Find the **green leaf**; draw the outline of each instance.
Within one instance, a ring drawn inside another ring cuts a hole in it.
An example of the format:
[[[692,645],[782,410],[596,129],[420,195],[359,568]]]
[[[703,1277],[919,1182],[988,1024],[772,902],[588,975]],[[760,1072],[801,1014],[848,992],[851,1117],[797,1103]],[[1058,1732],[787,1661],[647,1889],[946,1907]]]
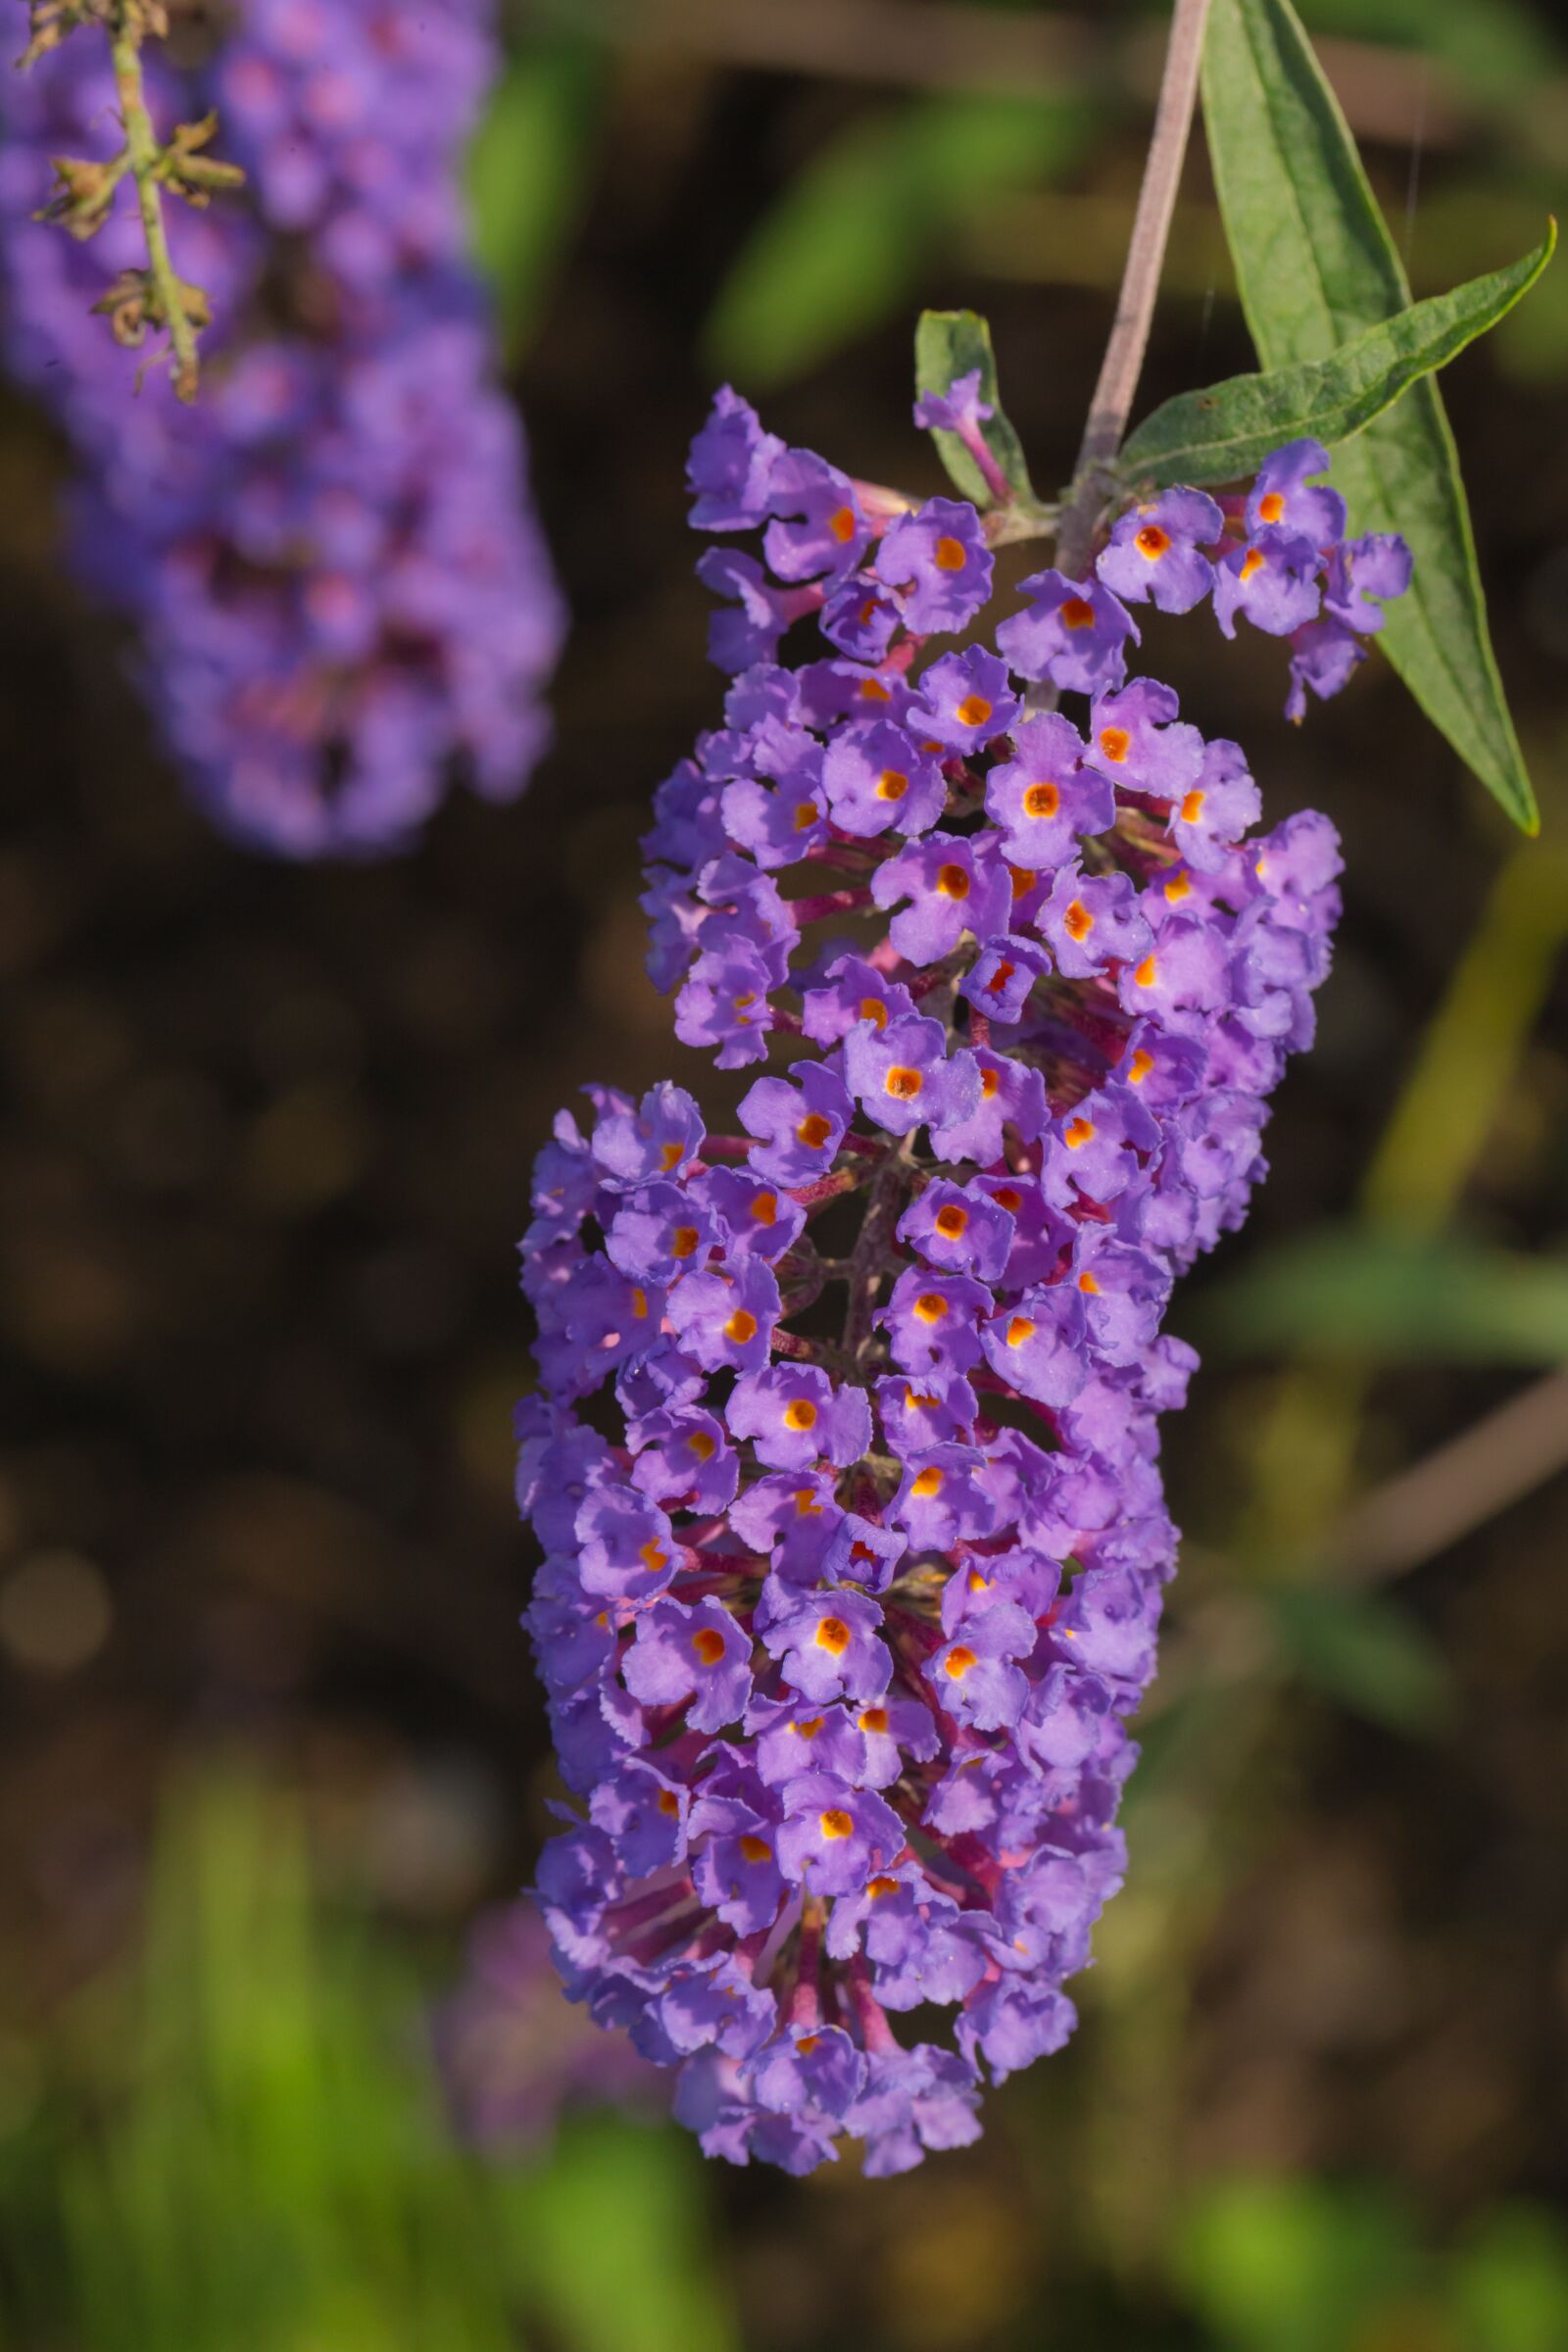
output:
[[[1301,1680],[1340,1705],[1392,1730],[1413,1736],[1431,1735],[1451,1718],[1456,1694],[1447,1662],[1429,1635],[1406,1611],[1380,1597],[1335,1588],[1291,1585],[1265,1589],[1258,1597],[1271,1620],[1284,1663]]]
[[[915,372],[917,393],[946,394],[960,376],[979,370],[982,398],[994,413],[981,428],[986,443],[1016,499],[1037,507],[1020,439],[1001,405],[991,334],[987,319],[972,311],[927,311],[921,314],[915,335]],[[975,459],[958,434],[936,428],[931,435],[950,476],[964,496],[983,508],[993,504],[993,494]]]
[[[1213,0],[1203,59],[1204,113],[1217,190],[1249,325],[1265,371],[1325,359],[1358,333],[1407,308],[1409,287],[1347,125],[1289,0]],[[1422,707],[1522,829],[1535,832],[1539,816],[1491,644],[1469,513],[1450,428],[1437,387],[1428,377],[1343,452],[1336,471],[1356,530],[1401,530],[1413,550],[1416,570],[1409,594],[1389,608],[1380,642]]]
[[[475,263],[491,286],[503,347],[509,362],[520,355],[539,314],[555,263],[573,224],[587,184],[587,166],[597,119],[599,69],[591,53],[575,42],[534,47],[516,59],[494,86],[467,154],[466,182],[470,243]]]
[[[1001,188],[1031,188],[1069,171],[1097,128],[1097,110],[1079,102],[938,95],[858,118],[800,169],[740,250],[716,296],[702,334],[710,366],[756,390],[797,380],[842,345],[894,318],[929,279],[932,266],[967,219],[986,208]]]
[[[1121,452],[1117,469],[1131,482],[1158,489],[1176,482],[1218,483],[1252,472],[1273,450],[1288,440],[1308,436],[1332,447],[1362,431],[1424,375],[1436,371],[1505,316],[1542,274],[1554,250],[1556,229],[1553,221],[1540,247],[1516,264],[1410,307],[1342,345],[1329,359],[1234,378],[1167,401],[1134,431]]]
[[[1297,1354],[1318,1361],[1408,1361],[1549,1365],[1568,1360],[1568,1263],[1445,1239],[1409,1240],[1384,1229],[1370,1226],[1330,1229],[1284,1246],[1208,1295],[1192,1319],[1196,1338],[1233,1356]]]

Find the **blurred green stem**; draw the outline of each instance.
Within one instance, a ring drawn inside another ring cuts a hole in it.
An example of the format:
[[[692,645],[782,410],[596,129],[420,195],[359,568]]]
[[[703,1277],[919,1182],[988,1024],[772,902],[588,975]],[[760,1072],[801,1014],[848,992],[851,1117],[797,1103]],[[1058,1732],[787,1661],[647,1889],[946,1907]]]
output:
[[[1515,848],[1497,875],[1363,1178],[1357,1209],[1364,1222],[1396,1228],[1403,1238],[1434,1236],[1451,1221],[1483,1157],[1502,1106],[1514,1086],[1568,929],[1568,857],[1534,841]],[[1372,1371],[1362,1366],[1297,1366],[1283,1372],[1255,1445],[1253,1493],[1243,1534],[1243,1547],[1266,1558],[1311,1543],[1343,1512],[1351,1492]]]

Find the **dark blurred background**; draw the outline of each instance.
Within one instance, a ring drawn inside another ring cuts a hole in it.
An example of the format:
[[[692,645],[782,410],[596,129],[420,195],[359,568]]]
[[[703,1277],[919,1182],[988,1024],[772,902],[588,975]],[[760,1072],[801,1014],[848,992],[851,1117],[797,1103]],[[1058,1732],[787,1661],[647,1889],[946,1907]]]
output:
[[[544,0],[517,18],[472,183],[550,533],[576,621],[555,698],[558,745],[514,808],[454,799],[412,858],[302,870],[247,858],[208,832],[151,744],[119,637],[73,590],[58,556],[63,452],[37,411],[0,397],[0,689],[9,720],[1,885],[0,1435],[0,2303],[27,2352],[456,2347],[1227,2347],[1253,2352],[1555,2352],[1568,2342],[1562,2034],[1568,2002],[1568,1592],[1561,1569],[1568,1433],[1568,272],[1446,376],[1505,675],[1546,817],[1541,843],[1522,846],[1378,660],[1298,733],[1284,725],[1281,648],[1156,621],[1147,650],[1200,723],[1246,742],[1271,817],[1320,805],[1347,841],[1346,919],[1315,1054],[1292,1065],[1250,1227],[1186,1285],[1174,1319],[1206,1360],[1165,1457],[1187,1548],[1129,1811],[1131,1879],[1102,1925],[1075,2044],[988,2100],[984,2143],[896,2182],[728,2174],[654,2124],[604,2111],[483,2160],[452,2146],[427,2082],[423,2006],[459,1976],[467,1923],[525,1880],[553,1786],[518,1616],[532,1556],[511,1503],[509,1407],[530,1377],[514,1263],[533,1150],[584,1078],[724,1094],[642,975],[637,843],[653,786],[719,707],[681,494],[684,447],[721,374],[851,472],[927,492],[944,486],[909,418],[912,317],[926,303],[989,313],[1006,400],[1042,485],[1066,476],[1110,314],[1158,66],[1161,11],[902,0]],[[1568,175],[1568,45],[1554,10],[1523,0],[1307,0],[1419,292],[1524,253]],[[1250,365],[1199,141],[1189,168],[1144,402]],[[526,2080],[573,2021],[519,1979],[495,2059]]]

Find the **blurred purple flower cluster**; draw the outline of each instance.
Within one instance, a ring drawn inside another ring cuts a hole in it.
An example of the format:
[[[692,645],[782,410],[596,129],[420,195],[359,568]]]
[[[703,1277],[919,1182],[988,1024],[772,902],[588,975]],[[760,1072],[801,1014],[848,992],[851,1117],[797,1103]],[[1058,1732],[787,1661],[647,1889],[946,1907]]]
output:
[[[495,800],[519,791],[548,735],[538,697],[558,652],[564,619],[529,497],[522,428],[495,379],[486,304],[465,261],[459,156],[494,66],[486,0],[415,8],[387,0],[242,0],[220,44],[176,24],[174,46],[146,51],[149,91],[164,120],[219,108],[225,150],[247,171],[247,192],[171,220],[175,268],[210,293],[218,318],[201,403],[181,409],[162,371],[114,347],[89,310],[105,285],[139,255],[129,188],[98,239],[85,246],[28,219],[49,193],[51,155],[93,152],[115,104],[104,42],[82,33],[5,84],[0,195],[12,367],[59,415],[81,469],[71,512],[74,553],[82,577],[139,625],[142,679],[165,735],[203,808],[240,840],[286,857],[376,853],[406,845],[459,773]]]
[[[698,567],[722,596],[712,652],[735,675],[720,727],[661,787],[647,846],[655,976],[679,990],[676,1032],[733,1069],[784,1051],[739,1101],[740,1136],[711,1136],[690,1095],[662,1084],[638,1102],[596,1089],[588,1132],[564,1113],[536,1167],[523,1283],[538,1317],[541,1393],[519,1407],[519,1495],[546,1551],[529,1615],[564,1778],[587,1806],[543,1852],[537,1888],[570,1994],[680,2076],[674,2104],[710,2153],[809,2171],[852,2134],[876,2175],[975,2137],[982,2065],[998,2081],[1061,2044],[1075,2022],[1065,1991],[1124,1861],[1114,1818],[1176,1544],[1157,1471],[1157,1415],[1182,1403],[1194,1353],[1160,1329],[1174,1277],[1246,1214],[1269,1097],[1291,1053],[1308,1044],[1339,905],[1334,830],[1310,811],[1254,836],[1261,799],[1240,746],[1183,721],[1170,687],[1126,672],[1135,620],[1103,573],[1187,609],[1208,594],[1277,634],[1316,621],[1324,550],[1263,521],[1233,556],[1214,501],[1185,490],[1117,524],[1096,579],[1044,571],[1021,583],[1026,606],[974,642],[994,578],[985,521],[958,500],[913,506],[779,442],[727,391],[692,449],[696,524],[760,533],[760,555],[725,547]],[[1323,455],[1308,445],[1273,460],[1254,498],[1297,497]],[[956,2006],[954,2042],[900,2042],[889,2015]],[[821,636],[800,667],[776,661],[784,631],[813,614]],[[928,421],[962,430],[961,385]]]
[[[611,2106],[658,2115],[667,2103],[662,2077],[619,2034],[603,2033],[563,2009],[548,1933],[534,1906],[520,1901],[483,1914],[471,1931],[465,1978],[436,2010],[432,2023],[435,2057],[453,2121],[466,2137],[487,2150],[518,2154],[545,2147],[563,2114],[581,2107]]]

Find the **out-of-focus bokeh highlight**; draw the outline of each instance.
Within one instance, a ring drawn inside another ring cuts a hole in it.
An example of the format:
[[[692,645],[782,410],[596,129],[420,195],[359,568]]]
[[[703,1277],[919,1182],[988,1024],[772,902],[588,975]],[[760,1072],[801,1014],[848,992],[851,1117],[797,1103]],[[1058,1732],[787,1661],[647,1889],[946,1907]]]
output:
[[[531,1151],[583,1077],[720,1090],[642,976],[636,843],[651,787],[719,708],[682,517],[681,460],[715,374],[730,374],[777,430],[871,479],[942,488],[908,417],[913,312],[961,302],[992,316],[1007,403],[1043,486],[1066,474],[1111,310],[1159,59],[1160,10],[956,0],[531,0],[471,165],[471,196],[576,628],[557,696],[558,746],[516,808],[445,808],[417,858],[368,870],[276,869],[219,844],[155,755],[111,625],[82,606],[59,558],[63,451],[21,394],[0,404],[0,661],[9,729],[0,881],[0,1335],[5,1358],[0,1468],[0,2336],[29,2352],[1558,2352],[1568,2340],[1567,2134],[1549,2052],[1568,2021],[1563,1515],[1568,1458],[1568,272],[1446,374],[1507,680],[1545,814],[1542,842],[1521,847],[1376,658],[1338,703],[1288,730],[1277,647],[1181,628],[1168,666],[1199,723],[1245,740],[1272,817],[1320,805],[1347,837],[1347,917],[1316,1052],[1292,1068],[1250,1226],[1186,1288],[1174,1321],[1206,1359],[1166,1459],[1187,1545],[1129,1809],[1131,1878],[1102,1927],[1075,2045],[988,2099],[982,2143],[894,2182],[727,2173],[659,2120],[656,2092],[554,1999],[513,1904],[556,1794],[517,1619],[530,1556],[512,1509],[509,1406],[529,1376],[513,1262]],[[1568,194],[1568,42],[1545,0],[1305,0],[1419,292],[1513,259]],[[1189,168],[1146,391],[1153,400],[1250,364],[1200,149]]]

